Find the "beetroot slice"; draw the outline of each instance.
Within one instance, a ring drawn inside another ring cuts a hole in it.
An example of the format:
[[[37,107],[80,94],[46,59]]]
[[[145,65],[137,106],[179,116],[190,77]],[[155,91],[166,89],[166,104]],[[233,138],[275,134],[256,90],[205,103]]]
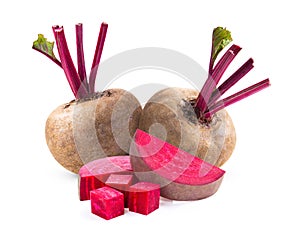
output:
[[[115,174],[111,174],[108,178],[105,184],[110,187],[115,189],[123,193],[124,197],[124,207],[128,208],[128,195],[129,187],[133,184],[134,180],[134,179],[133,175]]]
[[[90,199],[90,191],[104,186],[107,179],[111,174],[127,174],[131,175],[133,174],[129,156],[115,156],[111,157],[103,158],[96,160],[92,161],[81,167],[78,174],[79,176],[79,199],[82,201]]]
[[[221,183],[225,171],[202,160],[164,141],[141,130],[137,130],[134,137],[134,142],[131,146],[131,163],[136,176],[141,180],[160,184],[161,188],[161,196],[175,200],[195,200],[205,198],[214,194],[218,189]]]
[[[150,183],[146,182],[140,182],[130,186],[129,191],[129,198],[128,203],[129,211],[135,212],[140,214],[147,215],[159,208],[160,192],[160,186],[157,184]]]
[[[124,195],[120,192],[112,188],[108,187],[103,187],[98,189],[97,189],[90,192],[91,196],[91,209],[92,213],[105,219],[108,220],[124,214]]]

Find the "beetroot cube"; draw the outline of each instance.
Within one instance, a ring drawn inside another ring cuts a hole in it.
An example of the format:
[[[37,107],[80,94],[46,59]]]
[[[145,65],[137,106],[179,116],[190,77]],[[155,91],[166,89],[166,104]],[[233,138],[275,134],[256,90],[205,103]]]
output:
[[[91,174],[87,173],[86,174],[79,177],[79,199],[82,201],[89,200],[90,198],[90,191],[94,190],[101,187],[105,186],[104,182],[102,181],[105,179],[98,178]]]
[[[129,188],[133,183],[133,175],[125,175],[115,174],[111,174],[107,180],[106,183],[107,186],[111,187],[116,189],[124,194],[124,207],[128,208],[128,194]]]
[[[120,192],[112,188],[108,187],[103,187],[98,189],[90,191],[91,205],[91,209],[92,213],[107,220],[111,219],[124,214],[124,195]]]
[[[159,208],[160,192],[160,186],[157,184],[150,183],[146,182],[140,182],[130,186],[129,191],[129,199],[128,201],[129,211],[131,211],[145,215],[147,215],[152,212],[158,208]]]

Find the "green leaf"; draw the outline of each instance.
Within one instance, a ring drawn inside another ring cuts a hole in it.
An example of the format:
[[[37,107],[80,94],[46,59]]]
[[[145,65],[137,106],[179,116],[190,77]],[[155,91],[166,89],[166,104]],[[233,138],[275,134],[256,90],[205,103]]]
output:
[[[212,65],[213,65],[219,53],[231,42],[232,42],[231,32],[229,31],[225,28],[221,27],[218,27],[213,30],[212,43],[212,53],[211,57],[212,61]]]
[[[51,59],[56,63],[60,65],[60,63],[56,57],[55,56],[53,50],[54,46],[54,42],[51,42],[47,41],[47,37],[46,39],[43,34],[38,34],[38,38],[37,40],[33,42],[33,44],[32,48],[42,53]]]

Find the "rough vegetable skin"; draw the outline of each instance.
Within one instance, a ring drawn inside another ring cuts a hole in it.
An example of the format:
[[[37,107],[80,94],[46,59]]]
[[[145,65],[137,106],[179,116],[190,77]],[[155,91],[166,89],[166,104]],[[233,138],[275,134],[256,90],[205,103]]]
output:
[[[140,180],[159,184],[161,187],[161,196],[169,199],[178,200],[196,200],[208,197],[214,194],[220,186],[225,171],[202,160],[168,143],[141,130],[137,130],[131,148],[131,162],[135,174]]]
[[[153,95],[148,101],[144,107],[139,122],[139,129],[151,134],[191,154],[204,160],[209,163],[219,167],[223,165],[230,157],[234,149],[236,142],[236,134],[233,122],[226,110],[218,111],[213,117],[211,122],[207,125],[199,121],[192,105],[198,94],[198,90],[179,88],[166,88]]]
[[[90,161],[111,156],[128,155],[130,144],[135,131],[138,126],[140,115],[142,109],[139,102],[134,95],[129,92],[122,89],[109,89],[100,93],[88,100],[73,101],[59,106],[51,113],[47,119],[45,127],[45,133],[47,145],[53,156],[63,167],[76,174],[82,166]]]

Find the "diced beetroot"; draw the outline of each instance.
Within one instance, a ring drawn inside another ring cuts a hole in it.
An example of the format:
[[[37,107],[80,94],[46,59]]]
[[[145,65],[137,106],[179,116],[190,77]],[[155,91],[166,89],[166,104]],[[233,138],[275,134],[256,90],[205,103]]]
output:
[[[94,176],[95,175],[89,174],[91,175],[86,174],[85,176],[80,176],[79,179],[79,196],[81,201],[88,200],[90,199],[90,191],[103,187],[105,185],[101,180],[103,179],[99,179]]]
[[[90,199],[90,191],[98,188],[103,187],[109,175],[114,174],[132,174],[132,169],[129,156],[116,156],[112,157],[103,158],[96,160],[90,162],[84,165],[79,171],[79,197],[81,201],[88,200]]]
[[[124,214],[124,195],[120,192],[112,188],[108,187],[103,187],[98,189],[97,189],[90,192],[91,204],[91,209],[92,213],[105,219],[108,220]]]
[[[127,191],[129,190],[129,186],[131,186],[133,182],[133,175],[114,174],[113,174],[111,174],[108,179],[107,178],[106,185],[107,185],[121,191]]]
[[[108,186],[118,190],[119,191],[123,193],[124,197],[124,207],[128,208],[128,195],[129,187],[133,184],[134,178],[133,180],[133,175],[125,175],[115,174],[111,174],[108,178],[105,184]]]
[[[202,160],[164,141],[141,130],[137,130],[134,137],[135,143],[132,143],[131,150],[131,162],[136,175],[139,180],[161,184],[161,196],[175,200],[195,200],[205,198],[215,193],[218,189],[221,183],[225,171]]]
[[[130,186],[129,191],[129,198],[128,202],[129,210],[130,211],[138,213],[145,215],[147,215],[155,210],[159,208],[160,192],[160,186],[157,184],[150,183],[146,182],[140,182]]]

